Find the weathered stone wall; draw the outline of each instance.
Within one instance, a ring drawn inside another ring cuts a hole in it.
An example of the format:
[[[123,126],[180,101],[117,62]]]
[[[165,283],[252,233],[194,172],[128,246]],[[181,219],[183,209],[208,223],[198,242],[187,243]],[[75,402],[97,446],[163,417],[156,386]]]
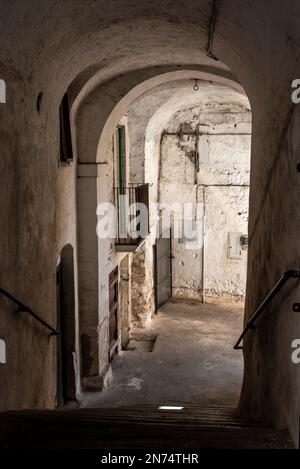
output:
[[[49,106],[47,112],[37,113],[35,106],[35,98],[27,81],[19,74],[13,71],[7,61],[7,67],[1,66],[1,76],[6,79],[7,89],[6,104],[0,104],[1,178],[1,240],[0,244],[1,260],[1,287],[27,305],[53,327],[56,327],[55,297],[57,252],[55,227],[56,185],[55,173],[58,167],[56,151],[51,154],[52,145],[56,150],[57,135],[53,134],[52,138],[43,138],[46,126],[53,128],[55,120],[53,107]],[[0,408],[46,407],[54,405],[56,392],[55,386],[56,358],[56,337],[50,337],[50,332],[25,313],[17,313],[17,305],[1,296],[0,303],[0,336],[6,343],[6,363],[0,365]]]
[[[131,297],[132,325],[136,327],[145,327],[150,324],[155,309],[153,283],[153,264],[152,251],[153,247],[151,239],[148,237],[133,255],[132,258],[131,275],[132,273],[131,282],[132,282]]]
[[[203,205],[202,216],[199,221],[202,225],[203,247],[192,248],[181,239],[172,239],[172,250],[173,296],[183,298],[208,301],[243,300],[246,285],[247,251],[241,248],[242,256],[240,260],[228,259],[228,236],[230,232],[247,233],[251,135],[251,114],[250,110],[238,104],[225,103],[221,104],[211,102],[177,112],[166,126],[161,141],[159,196],[161,201],[171,203],[175,201],[180,204],[189,203]]]
[[[299,201],[299,175],[297,168],[300,145],[300,105],[292,105],[274,146],[274,159],[266,174],[268,184],[261,187],[261,176],[256,167],[253,171],[250,194],[250,207],[257,204],[257,192],[262,198],[260,208],[250,219],[249,231],[251,250],[248,265],[248,287],[246,301],[246,318],[249,318],[285,271],[291,269],[299,269],[300,263],[299,236],[300,223],[297,206]],[[298,432],[300,407],[299,396],[300,382],[299,365],[292,362],[291,355],[293,350],[291,346],[293,340],[299,337],[299,314],[292,311],[293,302],[299,302],[299,280],[290,280],[268,307],[257,326],[257,333],[249,333],[244,342],[245,373],[241,399],[241,409],[244,414],[250,410],[252,416],[257,419],[261,418],[279,428],[285,428],[288,421],[290,430],[295,441]],[[256,121],[254,129],[261,128],[262,122]],[[252,394],[250,386],[260,391]],[[255,144],[254,151],[258,150]]]

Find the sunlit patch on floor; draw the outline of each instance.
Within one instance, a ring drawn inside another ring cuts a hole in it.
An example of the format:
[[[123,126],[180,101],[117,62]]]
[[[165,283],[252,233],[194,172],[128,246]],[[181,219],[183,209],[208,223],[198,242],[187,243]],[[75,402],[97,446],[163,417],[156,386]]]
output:
[[[137,378],[131,378],[127,384],[127,386],[132,388],[138,391],[139,390],[141,389],[142,385],[142,384],[144,380]]]

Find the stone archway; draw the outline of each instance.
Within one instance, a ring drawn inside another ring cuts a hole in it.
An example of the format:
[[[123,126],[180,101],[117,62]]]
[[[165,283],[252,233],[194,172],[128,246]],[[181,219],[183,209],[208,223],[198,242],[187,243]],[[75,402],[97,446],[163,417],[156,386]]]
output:
[[[80,106],[77,102],[72,110],[74,123],[76,116],[76,126],[72,125],[76,135],[77,149],[77,196],[78,250],[78,276],[80,323],[80,337],[82,364],[81,368],[83,389],[90,390],[103,389],[112,375],[108,358],[108,338],[107,334],[108,318],[108,275],[123,257],[119,254],[113,254],[112,240],[97,239],[95,227],[97,223],[96,210],[99,202],[113,202],[113,173],[112,136],[115,128],[130,103],[148,90],[162,83],[171,83],[178,80],[198,78],[213,81],[222,86],[229,86],[234,92],[243,93],[242,87],[236,82],[227,78],[198,70],[179,70],[158,74],[158,69],[146,69],[137,73],[119,77],[94,89],[85,99]],[[98,113],[101,106],[102,112],[99,120]],[[145,174],[141,174],[141,181],[145,179]]]

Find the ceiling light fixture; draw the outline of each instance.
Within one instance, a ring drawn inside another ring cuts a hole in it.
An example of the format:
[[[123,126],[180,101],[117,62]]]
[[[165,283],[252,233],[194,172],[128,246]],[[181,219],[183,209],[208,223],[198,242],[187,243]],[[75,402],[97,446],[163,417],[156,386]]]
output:
[[[198,91],[199,89],[198,83],[198,79],[193,80],[195,81],[195,83],[193,87],[194,92],[195,91]]]

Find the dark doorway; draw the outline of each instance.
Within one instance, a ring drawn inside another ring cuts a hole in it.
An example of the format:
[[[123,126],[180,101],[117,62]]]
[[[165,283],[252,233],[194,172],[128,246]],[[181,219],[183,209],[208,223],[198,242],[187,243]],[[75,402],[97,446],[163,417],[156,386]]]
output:
[[[75,351],[75,309],[74,286],[74,268],[73,249],[71,245],[66,245],[61,252],[61,261],[57,269],[57,318],[59,334],[57,344],[58,344],[57,357],[57,406],[65,405],[66,401],[75,400],[76,394],[74,357]]]
[[[110,362],[118,351],[119,337],[119,306],[118,271],[118,266],[110,273],[109,280],[109,356]]]
[[[154,271],[155,279],[155,289],[156,311],[171,298],[172,294],[172,270],[171,239],[171,233],[168,229],[168,232],[164,232],[161,237],[158,238],[154,247],[154,261],[155,267]]]
[[[120,194],[123,194],[123,191],[126,185],[126,141],[125,126],[121,125],[120,124],[117,128],[117,138],[118,160],[118,186],[120,189]]]

